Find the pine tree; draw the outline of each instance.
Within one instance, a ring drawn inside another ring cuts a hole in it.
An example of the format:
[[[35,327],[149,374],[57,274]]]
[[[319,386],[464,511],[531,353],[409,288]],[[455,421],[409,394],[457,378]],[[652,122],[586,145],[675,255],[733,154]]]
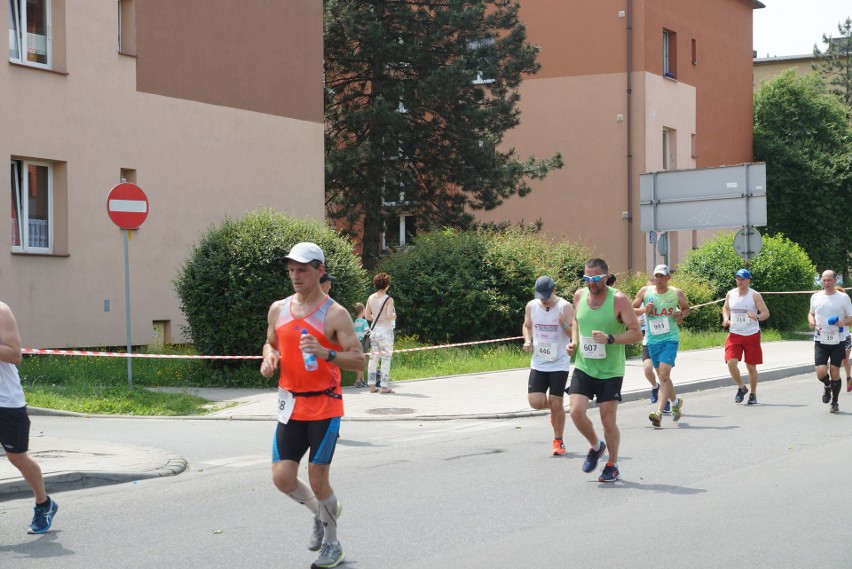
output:
[[[514,0],[324,0],[326,160],[326,204],[329,218],[341,221],[350,232],[362,234],[364,267],[372,268],[377,260],[380,232],[386,223],[402,214],[415,216],[419,230],[437,227],[468,227],[473,221],[473,211],[494,209],[510,196],[529,194],[529,180],[543,178],[551,169],[563,166],[560,153],[545,159],[520,159],[513,148],[502,147],[505,133],[519,124],[519,86],[523,78],[538,73],[537,48],[527,41],[525,26],[518,20],[519,3]]]
[[[829,87],[829,91],[838,96],[847,109],[847,118],[852,119],[852,18],[848,18],[843,22],[838,24],[839,36],[833,38],[823,33],[822,41],[826,46],[824,53],[815,44],[813,55],[822,61],[811,66],[822,75]]]

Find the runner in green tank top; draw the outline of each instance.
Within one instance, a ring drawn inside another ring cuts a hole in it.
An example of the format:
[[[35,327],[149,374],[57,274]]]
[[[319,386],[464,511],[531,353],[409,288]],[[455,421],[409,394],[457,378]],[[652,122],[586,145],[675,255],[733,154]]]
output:
[[[616,420],[617,408],[620,400],[625,366],[625,345],[642,340],[639,323],[627,297],[619,291],[608,286],[614,282],[614,275],[609,275],[607,263],[603,259],[593,258],[586,263],[584,278],[587,287],[579,289],[574,296],[575,313],[571,340],[567,348],[568,354],[577,356],[569,390],[570,416],[576,428],[590,443],[590,449],[582,467],[584,472],[593,472],[600,457],[608,448],[608,460],[597,481],[613,482],[619,479],[618,458],[620,435]],[[605,440],[600,440],[587,413],[589,403],[593,396],[597,398]]]
[[[654,427],[660,427],[663,414],[666,406],[670,406],[673,422],[680,419],[683,400],[676,395],[671,376],[671,370],[674,366],[679,343],[679,325],[690,310],[688,301],[682,290],[669,286],[671,271],[667,265],[662,264],[655,266],[654,273],[655,285],[641,288],[637,293],[632,305],[635,310],[645,312],[648,335],[648,350],[653,365],[657,370],[661,387],[657,410],[650,413],[649,418]]]

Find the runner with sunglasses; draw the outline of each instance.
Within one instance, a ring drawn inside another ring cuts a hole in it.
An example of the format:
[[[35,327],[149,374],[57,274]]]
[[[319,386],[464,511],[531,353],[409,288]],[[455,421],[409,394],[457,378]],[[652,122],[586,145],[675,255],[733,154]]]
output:
[[[671,370],[674,366],[679,344],[679,330],[678,326],[690,311],[688,301],[682,290],[669,286],[671,275],[670,268],[664,264],[655,266],[654,273],[655,285],[641,288],[637,293],[633,303],[633,308],[639,308],[644,302],[646,315],[646,325],[648,332],[648,350],[653,366],[657,371],[661,387],[657,410],[650,413],[649,418],[654,427],[660,427],[663,413],[666,403],[670,405],[673,421],[677,422],[681,418],[683,400],[676,395],[671,376]]]
[[[568,355],[575,355],[575,365],[569,389],[570,416],[576,428],[589,442],[591,446],[582,467],[583,472],[593,472],[604,450],[608,450],[608,460],[599,477],[598,482],[614,482],[619,479],[618,456],[620,436],[616,418],[625,369],[625,345],[641,341],[640,325],[627,296],[608,285],[615,279],[608,271],[608,265],[603,259],[592,258],[585,265],[584,280],[587,286],[577,290],[573,302],[575,313],[571,330],[572,338],[567,347]],[[587,412],[591,398],[596,398],[604,431],[604,440],[599,439]]]

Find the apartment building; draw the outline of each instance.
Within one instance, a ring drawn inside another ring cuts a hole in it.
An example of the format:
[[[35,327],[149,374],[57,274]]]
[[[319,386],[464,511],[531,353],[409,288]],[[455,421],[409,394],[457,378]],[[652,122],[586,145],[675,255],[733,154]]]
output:
[[[0,193],[0,210],[6,211],[6,253],[0,252],[0,299],[14,308],[25,347],[122,346],[125,342],[124,256],[122,231],[107,217],[106,198],[111,188],[123,180],[139,185],[147,195],[150,213],[141,228],[130,233],[129,248],[133,344],[182,341],[184,321],[172,282],[180,266],[204,231],[227,216],[234,218],[264,206],[302,217],[323,218],[322,3],[311,0],[280,2],[209,2],[201,0],[8,0],[8,10],[0,10],[0,24],[9,26],[7,65],[0,66],[0,96],[6,102],[0,111],[0,152],[10,163],[10,189]]]
[[[752,161],[752,14],[764,4],[753,0],[603,0],[591,3],[576,0],[537,0],[522,4],[521,13],[531,42],[540,46],[541,72],[525,81],[521,89],[521,126],[508,134],[505,144],[516,148],[521,156],[546,156],[560,150],[565,160],[564,168],[533,184],[533,191],[524,198],[513,197],[496,210],[479,214],[482,221],[543,222],[543,232],[553,239],[581,240],[609,262],[612,271],[651,270],[654,257],[648,234],[640,231],[639,204],[639,175],[646,172],[738,164]],[[690,249],[698,246],[709,231],[681,231],[669,236],[670,260],[675,263]]]

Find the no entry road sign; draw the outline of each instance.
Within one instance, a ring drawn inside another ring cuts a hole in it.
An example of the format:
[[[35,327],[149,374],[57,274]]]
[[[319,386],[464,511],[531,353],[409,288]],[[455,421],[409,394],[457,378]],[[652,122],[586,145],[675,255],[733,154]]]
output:
[[[128,230],[139,228],[146,219],[148,214],[148,200],[142,189],[134,184],[125,182],[117,185],[110,190],[107,200],[107,211],[110,218],[120,228]]]

